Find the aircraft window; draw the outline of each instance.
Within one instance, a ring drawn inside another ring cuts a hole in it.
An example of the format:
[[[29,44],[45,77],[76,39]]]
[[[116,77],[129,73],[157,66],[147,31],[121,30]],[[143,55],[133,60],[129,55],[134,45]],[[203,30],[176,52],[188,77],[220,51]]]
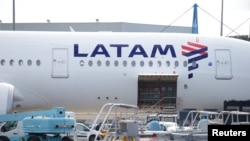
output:
[[[94,65],[93,64],[92,60],[89,60],[88,65],[90,66]]]
[[[106,62],[106,66],[110,66],[110,61],[108,59]]]
[[[144,61],[140,61],[140,66],[143,67],[144,65]]]
[[[184,61],[183,64],[184,67],[187,67],[187,61]]]
[[[166,61],[167,68],[168,67],[170,66],[170,61]]]
[[[2,66],[5,65],[5,60],[3,59],[2,58],[1,63]]]
[[[14,65],[14,60],[12,59],[11,58],[10,63],[11,66]]]
[[[32,61],[30,60],[27,61],[28,66],[31,66],[32,65]]]
[[[149,66],[152,67],[153,66],[153,62],[151,61],[149,61]]]
[[[179,66],[179,62],[177,61],[175,61],[175,67],[178,67]]]
[[[81,61],[79,62],[80,66],[84,66],[84,61],[83,60],[79,60]]]
[[[41,65],[41,61],[39,60],[37,60],[36,63],[37,66],[40,66]]]
[[[115,59],[114,66],[116,66],[116,68],[119,64],[120,63],[116,60]]]
[[[19,66],[23,66],[23,60],[19,60],[18,62]]]
[[[184,84],[184,89],[187,89],[188,87],[188,85],[186,84]]]
[[[161,61],[157,61],[157,66],[160,67],[161,67]]]
[[[97,66],[101,66],[101,61],[99,59],[97,62]]]
[[[123,66],[126,67],[127,65],[127,61],[125,59],[123,62]]]
[[[192,63],[192,67],[196,67],[196,61],[193,61]]]
[[[136,66],[136,62],[133,60],[131,63],[131,64],[134,68]]]

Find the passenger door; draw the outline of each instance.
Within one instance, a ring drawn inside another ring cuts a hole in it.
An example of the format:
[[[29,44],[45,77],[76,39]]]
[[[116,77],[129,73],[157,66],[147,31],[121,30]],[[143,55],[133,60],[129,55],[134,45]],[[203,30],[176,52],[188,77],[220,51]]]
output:
[[[68,68],[68,49],[64,48],[53,48],[52,53],[52,78],[67,78],[69,77]]]
[[[231,53],[229,49],[218,49],[216,50],[215,51],[216,70],[216,74],[215,77],[216,79],[225,80],[229,80],[233,78],[232,70],[231,57]]]

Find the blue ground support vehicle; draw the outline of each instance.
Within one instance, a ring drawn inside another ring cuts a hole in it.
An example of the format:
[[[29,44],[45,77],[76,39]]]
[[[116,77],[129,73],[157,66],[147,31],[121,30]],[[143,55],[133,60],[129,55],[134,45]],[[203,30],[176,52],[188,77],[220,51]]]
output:
[[[65,116],[65,108],[63,107],[54,107],[53,109],[47,110],[37,111],[25,112],[9,114],[4,115],[0,115],[0,122],[2,122],[2,124],[0,124],[0,141],[73,141],[72,137],[70,136],[74,133],[75,123],[75,118]]]

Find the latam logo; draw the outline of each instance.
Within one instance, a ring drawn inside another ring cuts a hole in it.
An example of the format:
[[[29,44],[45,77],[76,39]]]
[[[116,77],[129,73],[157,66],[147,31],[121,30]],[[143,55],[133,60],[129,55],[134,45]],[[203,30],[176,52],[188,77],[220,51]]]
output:
[[[150,49],[147,53],[146,51],[143,46],[144,45],[138,44],[133,45],[125,44],[111,44],[107,45],[101,44],[97,44],[92,51],[88,52],[79,52],[79,46],[78,44],[74,44],[74,57],[89,57],[87,56],[93,57],[100,56],[111,57],[115,56],[116,57],[123,57],[123,55],[128,57],[131,58],[135,56],[141,56],[145,58],[151,57],[152,58],[156,57],[157,55],[158,54],[163,55],[171,54],[172,58],[176,58],[176,54],[175,51],[174,46],[170,44],[162,45],[158,44],[154,44],[151,51]],[[124,54],[123,51],[127,49],[129,49],[129,54]],[[110,54],[109,50],[115,50],[116,54]]]
[[[193,74],[192,71],[199,68],[199,64],[197,62],[208,57],[208,53],[206,51],[208,50],[207,46],[197,43],[191,42],[187,42],[187,45],[183,45],[181,46],[182,48],[182,55],[188,57],[188,72],[189,70],[188,79],[189,79],[193,78]]]

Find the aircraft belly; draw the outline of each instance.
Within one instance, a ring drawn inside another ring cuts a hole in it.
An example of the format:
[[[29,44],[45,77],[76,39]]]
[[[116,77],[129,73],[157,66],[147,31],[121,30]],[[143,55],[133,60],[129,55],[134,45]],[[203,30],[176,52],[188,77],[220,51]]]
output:
[[[214,109],[223,110],[223,107],[224,101],[231,100],[245,100],[249,99],[249,90],[250,92],[249,82],[248,78],[239,78],[236,74],[233,80],[217,80],[214,78],[210,80],[209,77],[206,81],[198,80],[194,80],[197,82],[190,82],[187,89],[181,89],[178,91],[179,103],[179,109]],[[214,82],[212,83],[206,83],[208,82]],[[178,87],[182,87],[183,84]],[[200,82],[202,83],[197,83]]]
[[[21,75],[17,80],[23,80],[22,82],[16,81],[16,83],[11,82],[19,90],[19,94],[23,95],[23,100],[15,101],[14,106],[15,110],[19,110],[19,111],[31,109],[38,109],[49,108],[55,106],[64,106],[70,110],[75,110],[79,111],[83,110],[89,111],[98,110],[103,104],[111,102],[119,102],[131,104],[137,104],[137,78],[129,74],[125,75],[122,73],[117,73],[108,72],[100,74],[96,74],[92,72],[83,72],[82,75],[72,75],[75,73],[71,73],[70,77],[65,79],[59,78],[51,78],[49,75],[41,74],[39,76],[36,74],[29,74],[29,76],[26,74]],[[109,78],[105,76],[114,76]],[[113,73],[111,74],[106,73]]]

